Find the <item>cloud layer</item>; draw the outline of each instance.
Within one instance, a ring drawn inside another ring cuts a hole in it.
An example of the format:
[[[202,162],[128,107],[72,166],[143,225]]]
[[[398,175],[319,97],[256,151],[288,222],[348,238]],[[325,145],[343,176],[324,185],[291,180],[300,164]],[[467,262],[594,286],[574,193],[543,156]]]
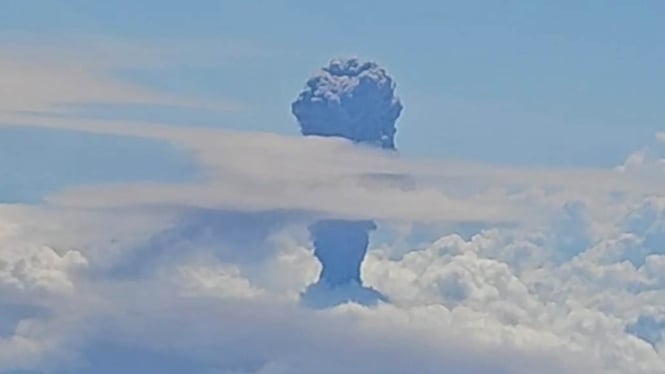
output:
[[[535,186],[510,192],[485,192],[485,196],[529,203],[539,220],[506,224],[487,221],[465,238],[440,228],[439,238],[421,247],[391,239],[371,248],[362,270],[366,283],[388,296],[392,303],[371,307],[349,304],[318,312],[301,308],[297,295],[315,280],[320,268],[311,251],[305,227],[319,216],[295,211],[256,211],[189,208],[185,210],[164,204],[93,208],[4,206],[0,211],[2,217],[0,278],[1,310],[7,311],[0,325],[1,371],[86,372],[105,369],[110,361],[125,358],[126,371],[148,370],[238,373],[346,372],[403,372],[417,368],[418,372],[523,373],[546,370],[552,373],[588,372],[657,373],[665,368],[662,340],[665,307],[662,248],[665,235],[665,206],[660,195],[632,189],[591,194],[584,184],[567,182],[552,191]],[[383,230],[400,230],[403,219],[382,221]],[[144,264],[141,271],[117,272],[127,264]],[[366,188],[382,189],[382,183],[370,183]],[[232,223],[242,222],[243,231]],[[523,178],[518,172],[511,180]]]
[[[54,118],[46,124],[13,111],[52,108],[57,97],[29,82],[24,101],[6,101],[1,119],[14,125],[42,126],[157,139],[192,151],[206,172],[204,180],[183,184],[126,184],[76,187],[51,196],[43,206],[0,205],[0,372],[80,373],[119,370],[126,372],[268,373],[462,372],[469,373],[659,373],[665,370],[662,340],[665,317],[665,210],[660,140],[629,157],[619,170],[579,169],[562,170],[513,168],[459,162],[400,159],[340,140],[167,127],[153,124]],[[349,303],[327,310],[310,311],[298,305],[298,295],[315,281],[320,270],[305,228],[312,222],[333,216],[352,219],[377,218],[380,229],[362,267],[364,281],[391,299],[372,308]],[[96,72],[56,71],[14,64],[5,67],[55,80],[62,74],[80,85],[62,91],[66,99],[83,100],[89,92],[105,100],[164,100],[102,79]],[[467,225],[463,233],[449,228]]]
[[[166,260],[173,254],[153,252],[154,272],[119,278],[104,271],[171,224],[155,215],[142,215],[144,227],[132,236],[129,228],[112,221],[118,213],[132,217],[136,212],[116,212],[105,219],[97,214],[97,224],[109,229],[81,236],[79,244],[56,229],[34,236],[29,228],[55,216],[36,210],[4,209],[2,286],[3,304],[45,310],[35,315],[19,313],[1,341],[7,353],[2,370],[16,369],[53,371],[90,370],[118,350],[108,347],[127,347],[155,360],[142,363],[156,369],[174,360],[189,367],[226,372],[374,371],[403,372],[417,363],[420,372],[438,372],[444,369],[478,373],[527,373],[545,364],[552,373],[584,371],[654,373],[665,367],[657,328],[639,332],[645,320],[661,320],[663,284],[659,243],[646,240],[660,233],[663,211],[651,198],[628,208],[623,216],[607,217],[609,230],[595,238],[586,233],[580,252],[562,262],[558,254],[560,233],[555,225],[538,228],[498,227],[481,231],[466,240],[455,234],[445,235],[429,245],[395,258],[396,247],[373,247],[363,267],[364,278],[372,286],[389,296],[393,303],[371,308],[347,304],[331,310],[314,312],[299,308],[296,295],[317,277],[318,267],[302,234],[305,226],[277,229],[265,239],[274,249],[248,262],[219,257],[215,239],[185,232],[170,236],[170,243],[190,243],[192,249],[177,256],[177,261]],[[60,212],[72,222],[90,217]],[[129,235],[120,246],[112,238],[125,231]],[[44,244],[64,242],[72,249],[62,250]],[[569,213],[562,208],[561,219]],[[237,247],[238,252],[253,249]]]

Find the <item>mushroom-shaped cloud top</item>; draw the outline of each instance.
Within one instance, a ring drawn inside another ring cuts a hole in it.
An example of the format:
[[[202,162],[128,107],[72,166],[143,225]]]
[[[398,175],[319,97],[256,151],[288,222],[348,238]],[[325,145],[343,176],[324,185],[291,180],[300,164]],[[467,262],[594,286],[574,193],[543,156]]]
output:
[[[346,138],[355,142],[368,144],[386,149],[395,149],[394,137],[396,132],[395,124],[403,108],[399,99],[395,94],[395,84],[385,70],[373,62],[363,62],[356,58],[334,59],[315,76],[308,80],[304,89],[292,104],[291,109],[298,121],[303,135],[334,136]]]

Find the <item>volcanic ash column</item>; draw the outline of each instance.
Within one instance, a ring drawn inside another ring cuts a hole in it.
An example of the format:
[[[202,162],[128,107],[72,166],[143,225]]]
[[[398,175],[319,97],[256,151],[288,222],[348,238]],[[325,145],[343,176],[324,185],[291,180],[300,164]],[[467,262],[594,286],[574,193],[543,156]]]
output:
[[[304,89],[292,105],[292,111],[298,121],[303,135],[339,137],[388,150],[395,150],[394,138],[396,131],[395,124],[402,110],[401,102],[395,94],[395,84],[386,71],[373,62],[365,62],[352,58],[333,60],[316,75],[308,80]],[[385,298],[375,290],[362,286],[360,269],[369,244],[369,232],[377,228],[374,222],[365,220],[361,221],[331,219],[316,222],[309,228],[314,247],[314,254],[322,265],[319,281],[309,287],[303,296],[303,301],[311,306],[324,307],[350,301],[366,304],[373,304]]]

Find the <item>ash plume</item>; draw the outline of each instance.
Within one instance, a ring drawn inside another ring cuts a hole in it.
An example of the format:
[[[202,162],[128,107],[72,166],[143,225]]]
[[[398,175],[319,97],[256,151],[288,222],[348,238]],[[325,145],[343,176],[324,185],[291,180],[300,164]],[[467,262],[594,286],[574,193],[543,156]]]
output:
[[[373,62],[352,58],[333,60],[316,75],[308,80],[305,87],[291,106],[292,112],[298,121],[302,134],[330,137],[340,137],[356,142],[388,150],[395,150],[396,122],[403,108],[399,99],[395,94],[395,83],[385,70]],[[310,286],[303,295],[303,301],[311,306],[320,307],[330,306],[350,301],[366,304],[373,304],[387,299],[376,291],[362,285],[361,266],[369,245],[369,233],[378,227],[372,220],[353,220],[329,219],[316,222],[309,227],[315,255],[323,267],[318,282]]]
[[[366,253],[369,242],[369,232],[376,229],[376,224],[372,221],[326,220],[321,220],[310,226],[310,231],[316,250],[315,255],[323,265],[320,278],[326,281],[329,286],[335,287],[342,286],[350,282],[361,284],[360,267]]]
[[[399,99],[395,94],[395,84],[385,70],[373,62],[364,62],[354,58],[349,59],[334,59],[315,76],[308,80],[304,89],[292,104],[291,109],[298,121],[303,135],[334,136],[345,138],[360,143],[365,143],[387,149],[395,149],[394,139],[396,132],[395,124],[403,108]]]

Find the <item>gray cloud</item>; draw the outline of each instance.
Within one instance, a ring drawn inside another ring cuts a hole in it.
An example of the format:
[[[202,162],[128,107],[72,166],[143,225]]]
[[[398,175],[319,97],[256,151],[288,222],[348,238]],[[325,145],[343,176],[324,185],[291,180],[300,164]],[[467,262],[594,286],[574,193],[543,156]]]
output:
[[[365,143],[387,149],[395,149],[394,137],[396,132],[395,123],[402,110],[402,105],[395,93],[395,84],[385,70],[373,62],[365,62],[355,58],[349,59],[335,59],[322,69],[320,73],[307,81],[306,86],[292,105],[292,112],[296,116],[303,135],[337,136],[361,143]]]

